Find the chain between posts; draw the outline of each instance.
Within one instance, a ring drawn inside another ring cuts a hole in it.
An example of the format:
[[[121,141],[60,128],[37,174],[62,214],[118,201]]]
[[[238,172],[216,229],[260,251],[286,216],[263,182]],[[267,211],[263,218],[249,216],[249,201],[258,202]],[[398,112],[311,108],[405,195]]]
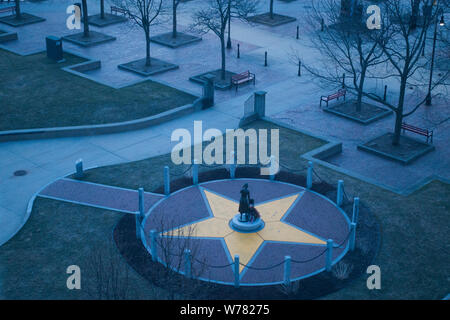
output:
[[[343,244],[348,240],[351,234],[351,230],[350,229],[347,235],[341,243],[339,244],[334,245],[333,248],[342,248]]]
[[[228,267],[234,265],[234,262],[224,265],[218,265],[220,266],[214,265],[210,265],[193,257],[193,261],[194,260],[199,263],[207,267],[212,268],[223,268]]]
[[[259,267],[252,267],[248,265],[242,264],[244,263],[239,263],[240,265],[249,268],[247,269],[260,270],[269,270],[273,268],[277,267],[285,263],[284,259],[282,262],[276,264],[269,267],[257,268]]]
[[[286,262],[284,260],[269,267],[255,267],[241,263],[239,263],[240,265],[247,268],[251,270],[263,271],[272,269],[282,265]],[[204,262],[194,257],[192,257],[194,261],[209,268],[218,269],[229,267],[235,264],[233,262],[223,265],[211,265]],[[328,250],[326,249],[317,255],[306,260],[299,260],[291,259],[291,262],[296,264],[307,263],[312,261],[318,258],[324,254]],[[344,243],[348,240],[351,233],[351,230],[349,232],[343,241],[339,244],[332,247],[334,248],[341,248]],[[177,254],[169,252],[170,255],[180,257],[184,254]],[[147,238],[147,234],[141,223],[140,227],[144,233]],[[156,240],[156,244],[162,249],[165,248]]]

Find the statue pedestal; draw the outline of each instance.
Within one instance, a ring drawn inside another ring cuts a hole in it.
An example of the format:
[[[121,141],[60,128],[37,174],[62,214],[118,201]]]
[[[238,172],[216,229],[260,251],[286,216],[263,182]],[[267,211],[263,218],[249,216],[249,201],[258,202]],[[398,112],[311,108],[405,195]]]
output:
[[[238,212],[230,221],[230,227],[234,230],[240,232],[246,233],[250,233],[259,231],[264,228],[265,224],[263,220],[259,218],[254,221],[250,222],[248,222],[240,221],[240,215]]]

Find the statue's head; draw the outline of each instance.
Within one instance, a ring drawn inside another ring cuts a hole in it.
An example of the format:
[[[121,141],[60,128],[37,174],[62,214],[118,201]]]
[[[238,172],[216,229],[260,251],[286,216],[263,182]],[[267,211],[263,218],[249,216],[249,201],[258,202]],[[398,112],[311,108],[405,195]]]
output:
[[[243,186],[244,189],[247,189],[248,188],[248,184],[246,182]]]

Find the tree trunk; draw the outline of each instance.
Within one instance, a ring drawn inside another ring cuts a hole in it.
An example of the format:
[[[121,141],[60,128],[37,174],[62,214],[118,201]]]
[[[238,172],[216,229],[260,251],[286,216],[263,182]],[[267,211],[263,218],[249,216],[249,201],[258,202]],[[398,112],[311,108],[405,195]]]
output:
[[[16,19],[20,19],[21,17],[20,2],[20,0],[15,0],[15,7],[16,15]]]
[[[225,32],[223,29],[222,36],[220,37],[221,43],[221,55],[222,59],[221,68],[221,79],[224,80],[225,80],[225,76],[226,60],[225,40]]]
[[[104,2],[104,0],[101,0],[100,5],[101,15],[101,19],[104,19],[105,17]]]
[[[89,37],[89,30],[88,17],[87,0],[82,0],[83,17],[84,31],[84,37]]]
[[[177,13],[176,0],[173,0],[173,26],[172,37],[175,38],[177,37]]]
[[[145,32],[146,42],[146,64],[145,64],[147,67],[151,66],[150,48],[150,35],[149,30]]]
[[[227,13],[228,17],[228,35],[227,44],[227,48],[230,49],[232,48],[231,37],[231,0],[229,0]]]
[[[361,110],[362,104],[362,100],[364,84],[366,72],[366,68],[362,68],[360,78],[358,89],[357,103],[356,110],[358,112],[362,111]]]
[[[402,76],[401,80],[401,84],[400,88],[398,105],[396,110],[395,111],[396,117],[395,124],[394,135],[392,143],[394,145],[399,145],[400,142],[401,126],[403,118],[403,112],[404,102],[406,90],[406,77]]]
[[[274,5],[274,0],[270,0],[270,19],[273,19],[274,17],[273,7]]]

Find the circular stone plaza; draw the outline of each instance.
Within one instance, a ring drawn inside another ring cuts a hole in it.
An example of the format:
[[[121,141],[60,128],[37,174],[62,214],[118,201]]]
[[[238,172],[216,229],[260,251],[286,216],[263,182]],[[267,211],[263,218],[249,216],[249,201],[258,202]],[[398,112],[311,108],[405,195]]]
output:
[[[198,279],[226,285],[259,286],[285,283],[289,271],[289,280],[293,281],[313,276],[326,269],[327,259],[331,259],[334,265],[347,253],[349,245],[350,221],[344,212],[330,200],[315,192],[296,185],[275,181],[259,179],[227,179],[209,181],[181,189],[161,199],[151,207],[142,223],[141,238],[149,254],[163,264],[182,274],[194,275]],[[248,184],[248,188],[255,203],[255,209],[259,212],[263,225],[253,230],[241,230],[233,226],[232,221],[238,212],[240,195],[239,191],[244,184]],[[327,249],[327,243],[332,242],[332,249]]]

